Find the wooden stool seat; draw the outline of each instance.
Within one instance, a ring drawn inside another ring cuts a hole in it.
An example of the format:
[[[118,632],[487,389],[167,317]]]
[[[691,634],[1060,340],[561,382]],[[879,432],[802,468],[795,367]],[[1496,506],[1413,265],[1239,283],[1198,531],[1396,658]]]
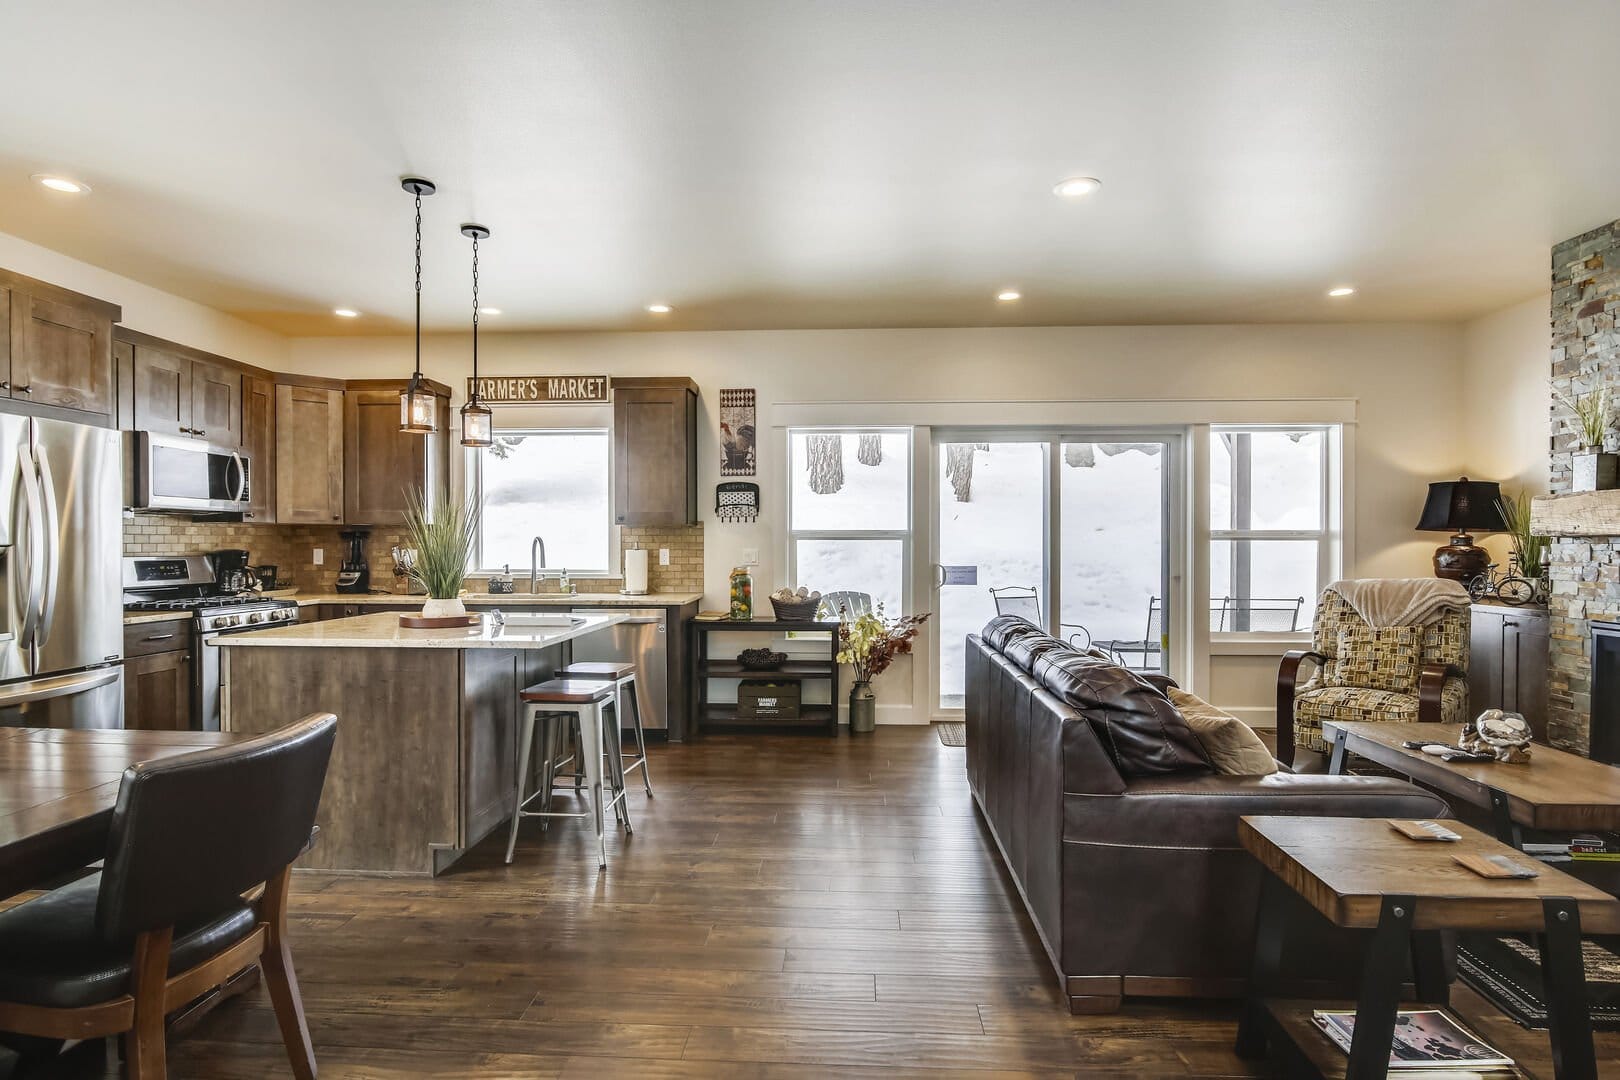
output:
[[[520,694],[521,700],[527,703],[569,705],[596,704],[614,697],[613,685],[600,682],[577,679],[556,678],[525,688]]]
[[[592,679],[621,679],[635,672],[635,667],[633,663],[608,661],[583,661],[569,664],[559,675],[564,678],[573,677]]]

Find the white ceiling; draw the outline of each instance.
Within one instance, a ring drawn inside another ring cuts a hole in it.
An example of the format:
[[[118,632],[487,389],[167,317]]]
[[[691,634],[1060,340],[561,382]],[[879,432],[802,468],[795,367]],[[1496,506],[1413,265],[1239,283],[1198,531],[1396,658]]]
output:
[[[494,230],[484,249],[484,302],[504,309],[495,329],[673,329],[1452,319],[1494,309],[1545,287],[1550,244],[1620,215],[1620,127],[1611,116],[1620,4],[1610,0],[1356,0],[1352,3],[1026,0],[288,0],[250,5],[203,0],[21,0],[5,5],[0,73],[0,229],[293,335],[393,331],[410,315],[410,202],[397,177],[416,172],[440,184],[426,205],[424,314],[433,328],[462,327],[469,316],[469,248],[456,226],[474,218]],[[95,186],[90,197],[61,197],[28,182],[35,172],[65,172]],[[1072,173],[1101,176],[1104,188],[1077,204],[1053,198],[1051,184]],[[1360,288],[1348,302],[1324,298],[1340,282]],[[351,323],[328,314],[342,304],[367,313]],[[1016,306],[993,301],[1006,286],[1025,293]],[[676,305],[668,317],[643,312],[655,300]]]

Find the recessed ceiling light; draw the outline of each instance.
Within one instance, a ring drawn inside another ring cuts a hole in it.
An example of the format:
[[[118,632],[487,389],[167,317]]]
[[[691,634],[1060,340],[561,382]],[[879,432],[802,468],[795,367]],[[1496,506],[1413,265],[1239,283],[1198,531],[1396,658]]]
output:
[[[1328,289],[1327,295],[1334,298],[1352,296],[1356,291],[1355,287],[1343,286]]]
[[[91,190],[89,185],[66,177],[44,174],[33,174],[31,179],[51,190],[71,194],[88,194]]]
[[[346,308],[337,308],[333,310],[333,314],[342,318],[357,318],[360,314],[357,310]]]
[[[1053,193],[1062,198],[1078,198],[1090,194],[1100,187],[1101,181],[1096,178],[1087,176],[1077,176],[1064,179],[1054,186]]]
[[[484,306],[477,309],[480,315],[489,316],[497,316],[502,313],[501,309],[497,307]]]
[[[1000,302],[1013,302],[1021,299],[1021,292],[1014,290],[1004,290],[997,294],[996,299]]]
[[[657,314],[666,314],[671,312],[672,308],[669,304],[655,303],[646,306],[645,310],[650,313]]]

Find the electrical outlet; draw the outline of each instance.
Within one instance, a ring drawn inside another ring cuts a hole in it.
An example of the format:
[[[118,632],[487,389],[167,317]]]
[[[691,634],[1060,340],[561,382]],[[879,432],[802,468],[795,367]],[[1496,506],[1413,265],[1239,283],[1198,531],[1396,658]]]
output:
[[[658,552],[660,566],[670,566],[670,553],[668,548],[660,548]]]
[[[313,563],[318,566],[324,564],[324,549],[318,547],[313,549]]]
[[[742,552],[742,563],[756,566],[760,561],[758,548],[745,548]]]

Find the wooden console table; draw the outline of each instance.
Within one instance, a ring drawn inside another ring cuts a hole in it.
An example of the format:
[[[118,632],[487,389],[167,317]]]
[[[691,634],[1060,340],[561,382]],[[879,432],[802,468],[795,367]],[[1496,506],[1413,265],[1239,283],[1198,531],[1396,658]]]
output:
[[[839,622],[792,622],[766,619],[742,620],[693,620],[689,623],[692,642],[688,651],[693,667],[690,681],[692,697],[691,724],[694,733],[716,730],[751,731],[818,729],[835,738],[839,732],[838,709],[840,677],[837,659]],[[731,680],[754,679],[780,681],[828,683],[830,704],[801,705],[798,720],[740,719],[736,704],[710,701],[709,680]],[[748,670],[739,663],[734,652],[727,655],[711,656],[712,640],[716,634],[755,632],[781,634],[806,631],[827,635],[826,653],[813,660],[792,658],[773,670]]]
[[[1521,828],[1558,831],[1620,830],[1620,769],[1543,745],[1534,746],[1528,764],[1448,762],[1402,745],[1408,741],[1456,743],[1461,731],[1459,725],[1324,721],[1324,737],[1333,748],[1328,772],[1343,773],[1348,752],[1403,774],[1451,797],[1491,811],[1497,838],[1518,848]]]
[[[1430,1007],[1444,1007],[1448,996],[1439,931],[1450,930],[1539,933],[1555,1073],[1562,1080],[1596,1080],[1598,1073],[1583,980],[1581,934],[1620,931],[1620,900],[1551,866],[1536,864],[1540,876],[1526,879],[1487,879],[1454,862],[1454,854],[1507,855],[1522,863],[1527,857],[1459,822],[1447,823],[1463,837],[1454,843],[1412,841],[1395,831],[1385,819],[1245,816],[1239,822],[1239,841],[1267,870],[1257,917],[1255,958],[1235,1049],[1245,1057],[1261,1057],[1270,1045],[1297,1054],[1292,1075],[1312,1072],[1358,1080],[1385,1077],[1409,954],[1418,998]],[[1288,932],[1289,888],[1337,927],[1372,931],[1366,946],[1349,1061],[1310,1022],[1311,1007],[1344,1008],[1344,1003],[1304,1003],[1273,1000]]]

